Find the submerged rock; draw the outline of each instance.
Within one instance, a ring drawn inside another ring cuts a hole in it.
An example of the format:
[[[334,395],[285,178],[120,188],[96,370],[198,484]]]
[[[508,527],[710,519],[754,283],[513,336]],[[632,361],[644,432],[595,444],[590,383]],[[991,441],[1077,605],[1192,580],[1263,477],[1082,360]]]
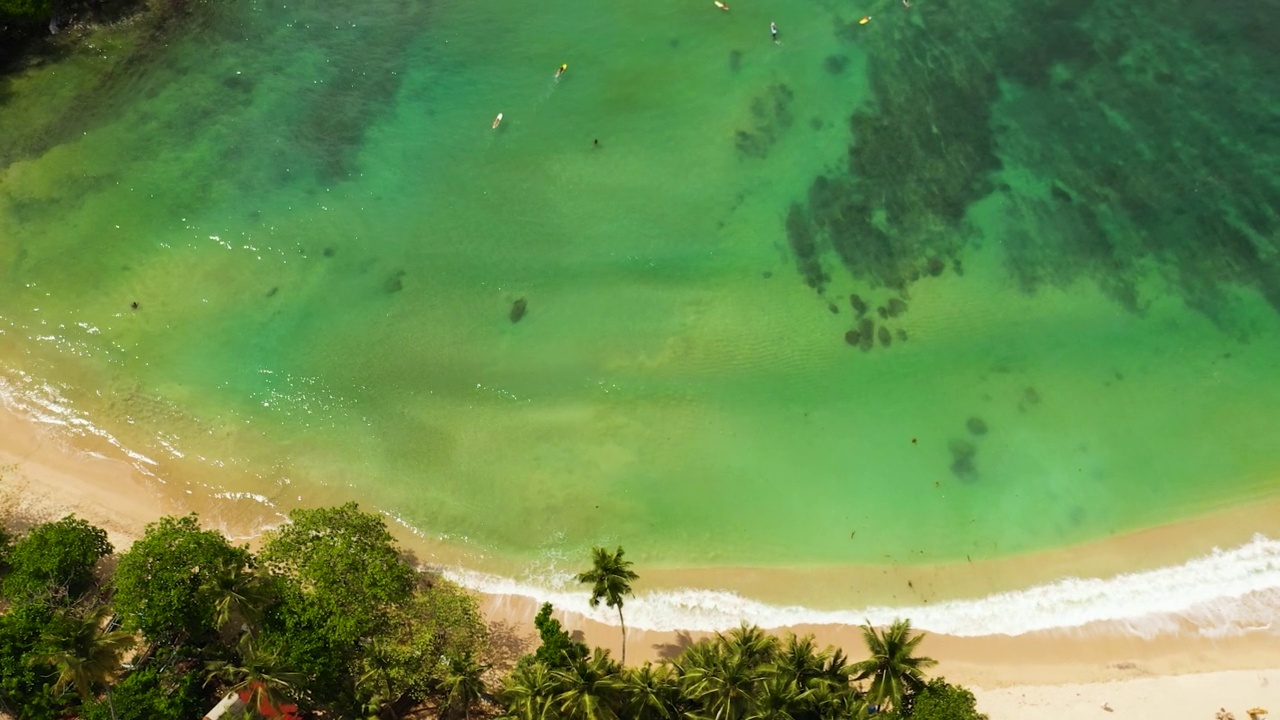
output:
[[[945,270],[945,262],[937,256],[928,258],[926,270],[933,277],[939,277]]]
[[[518,323],[525,315],[527,311],[527,303],[526,299],[522,297],[513,302],[509,314],[510,321],[513,323]]]
[[[864,318],[859,322],[858,332],[860,337],[859,346],[863,351],[868,351],[874,347],[874,332],[875,328],[874,323],[870,318]]]
[[[888,315],[895,318],[906,312],[908,306],[904,301],[898,298],[891,298],[888,303],[887,308]]]
[[[890,346],[892,341],[892,337],[889,329],[885,326],[880,326],[877,334],[880,344],[884,347]]]
[[[844,338],[846,343],[851,346],[856,346],[860,344],[861,336],[858,330],[850,330],[845,333]]]
[[[868,309],[868,306],[864,300],[857,294],[850,294],[850,303],[852,308],[857,314],[859,316],[865,315]]]
[[[829,311],[833,314],[839,314],[839,308],[835,303],[829,302],[828,307]]]
[[[953,440],[949,443],[948,448],[952,456],[951,471],[958,479],[967,484],[971,484],[977,481],[978,477],[975,462],[976,448],[971,442],[964,440]]]
[[[881,319],[888,319],[888,309],[884,306],[880,306],[875,309],[877,313]]]
[[[1027,387],[1024,392],[1024,398],[1025,402],[1031,405],[1036,405],[1040,403],[1041,398],[1037,390],[1033,387]]]
[[[896,336],[897,340],[904,342],[908,339],[908,335],[904,329],[899,328],[896,332]]]
[[[389,294],[399,293],[403,288],[403,282],[402,278],[406,274],[405,270],[401,269],[396,271],[384,282],[383,290]]]
[[[988,431],[988,427],[985,421],[979,417],[974,416],[968,419],[966,425],[970,433],[976,436],[985,435]]]

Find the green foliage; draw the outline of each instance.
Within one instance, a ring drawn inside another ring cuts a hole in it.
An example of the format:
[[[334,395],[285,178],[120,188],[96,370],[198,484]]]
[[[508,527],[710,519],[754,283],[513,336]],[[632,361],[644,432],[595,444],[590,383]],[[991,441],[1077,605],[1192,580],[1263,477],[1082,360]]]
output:
[[[120,667],[122,653],[137,643],[132,633],[118,630],[109,631],[105,629],[111,611],[106,605],[81,614],[75,614],[69,611],[55,615],[41,636],[42,651],[38,658],[56,669],[57,675],[52,690],[59,692],[69,689],[74,690],[83,702],[89,700],[100,686],[104,686],[113,680]]]
[[[462,622],[467,612],[441,598],[413,594],[416,573],[401,557],[381,517],[360,511],[357,505],[350,502],[342,507],[292,511],[289,524],[269,534],[261,554],[265,567],[282,578],[281,604],[268,615],[263,639],[280,648],[287,663],[307,678],[307,686],[315,702],[346,714],[364,711],[376,694],[389,703],[391,695],[417,690],[432,677],[433,670],[438,664],[440,654],[426,655],[453,640],[441,624],[451,617]],[[437,623],[432,613],[434,601],[444,617]]]
[[[54,618],[52,610],[43,604],[17,606],[0,618],[0,710],[6,710],[20,720],[51,720],[62,716],[71,696],[56,696],[52,691],[51,686],[57,670],[41,659],[40,639]]]
[[[201,691],[201,679],[198,674],[169,668],[161,670],[154,664],[131,673],[112,686],[113,696],[110,702],[104,697],[84,705],[81,711],[84,720],[113,720],[112,705],[115,711],[114,720],[187,720],[200,717],[209,707]]]
[[[409,599],[416,574],[400,557],[394,541],[380,517],[360,511],[357,504],[349,503],[340,507],[309,510],[301,509],[290,512],[290,523],[268,535],[261,557],[272,571],[291,579],[302,593],[315,602],[320,613],[328,615],[333,630],[343,638],[355,641],[380,625],[388,609]]]
[[[889,628],[880,633],[868,624],[863,626],[863,636],[871,657],[852,666],[851,670],[856,673],[856,680],[871,679],[868,695],[870,701],[882,708],[897,708],[921,691],[925,684],[922,670],[937,664],[934,659],[913,654],[924,636],[920,634],[913,635],[909,620],[896,620]]]
[[[220,532],[201,529],[194,514],[182,518],[166,517],[148,526],[143,538],[136,542],[121,558],[115,574],[116,606],[128,627],[139,629],[149,641],[165,644],[188,642],[195,645],[206,643],[216,632],[220,593],[216,591],[220,574],[236,568],[242,569],[250,563],[251,557],[246,549],[230,545]]]
[[[51,0],[0,0],[0,20],[7,16],[18,20],[43,21],[50,16],[52,8]]]
[[[75,601],[91,586],[94,568],[98,560],[113,552],[105,531],[73,516],[68,516],[55,522],[38,525],[16,543],[9,554],[10,571],[3,583],[4,595],[15,602],[29,602],[52,598],[65,602]]]
[[[594,609],[603,599],[608,607],[617,609],[621,626],[622,638],[622,660],[625,665],[626,637],[626,629],[623,614],[624,595],[632,595],[631,582],[639,578],[631,569],[632,563],[623,559],[624,549],[619,546],[615,553],[610,553],[603,547],[593,547],[593,568],[576,576],[578,582],[593,585],[592,592],[589,602]]]
[[[206,666],[207,677],[206,684],[216,682],[222,686],[224,692],[249,693],[248,705],[252,708],[273,707],[296,699],[302,695],[304,677],[293,670],[278,648],[262,645],[250,635],[242,635],[234,659],[229,661],[211,661]]]
[[[948,684],[943,678],[934,678],[928,682],[920,692],[913,699],[910,717],[914,720],[987,720],[987,716],[977,711],[975,697],[970,691],[962,687]]]
[[[573,640],[568,633],[563,630],[560,622],[552,617],[553,607],[550,603],[543,603],[533,623],[539,634],[540,644],[531,659],[553,670],[567,667],[576,661],[584,658],[590,653],[585,644]]]
[[[744,626],[688,646],[680,656],[662,665],[624,668],[598,649],[589,657],[579,654],[553,668],[535,656],[524,656],[499,695],[510,719],[576,718],[646,720],[674,720],[678,718],[714,718],[718,720],[848,720],[865,717],[868,709],[859,692],[851,684],[843,652],[835,648],[818,649],[810,637],[779,640],[756,627]],[[546,628],[550,609],[545,605],[538,618]]]

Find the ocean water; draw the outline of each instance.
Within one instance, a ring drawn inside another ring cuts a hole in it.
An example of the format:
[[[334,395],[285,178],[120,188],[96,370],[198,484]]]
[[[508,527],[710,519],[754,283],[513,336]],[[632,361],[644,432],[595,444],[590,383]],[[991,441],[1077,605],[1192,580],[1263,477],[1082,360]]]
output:
[[[647,568],[935,565],[1035,553],[1276,497],[1280,483],[1280,223],[1280,10],[1268,3],[930,2],[735,4],[726,13],[703,1],[557,4],[304,0],[193,4],[185,16],[115,28],[71,56],[0,80],[0,370],[8,403],[112,442],[160,482],[207,496],[257,499],[278,508],[353,498],[457,549],[471,570],[529,576],[596,543],[618,543]]]

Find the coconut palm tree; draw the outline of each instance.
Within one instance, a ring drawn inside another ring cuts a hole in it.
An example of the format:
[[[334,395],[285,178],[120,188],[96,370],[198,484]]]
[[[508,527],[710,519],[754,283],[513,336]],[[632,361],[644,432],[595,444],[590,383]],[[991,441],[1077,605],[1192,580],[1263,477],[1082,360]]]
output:
[[[639,668],[623,669],[622,688],[624,699],[623,707],[624,717],[640,720],[655,720],[672,718],[679,716],[679,689],[669,668],[663,665],[656,667],[647,662]]]
[[[800,638],[791,633],[778,649],[774,662],[775,672],[785,678],[795,683],[800,690],[810,687],[812,681],[825,678],[826,664],[830,656],[830,651],[818,651],[812,634]]]
[[[220,682],[231,692],[241,694],[247,691],[249,695],[248,706],[256,713],[263,707],[277,707],[298,692],[303,676],[288,669],[278,651],[262,649],[252,635],[243,635],[239,644],[240,662],[214,661],[206,663],[207,676],[205,686],[216,680]]]
[[[561,713],[568,720],[611,720],[617,717],[615,708],[621,683],[620,674],[621,666],[611,660],[607,652],[596,648],[590,658],[574,660],[567,669],[555,671],[556,679],[562,690],[557,699]]]
[[[759,684],[756,691],[754,706],[745,717],[745,720],[796,720],[804,717],[803,712],[805,708],[807,696],[795,682],[781,674],[774,673],[768,675]]]
[[[555,707],[555,700],[561,691],[556,678],[548,667],[540,662],[518,665],[508,678],[501,694],[502,700],[508,711],[506,717],[512,720],[550,720],[558,717]]]
[[[593,585],[590,606],[595,609],[603,598],[608,607],[617,609],[622,632],[621,662],[625,666],[626,628],[623,613],[623,595],[634,595],[630,583],[640,577],[631,570],[632,563],[623,559],[624,550],[619,546],[615,553],[611,554],[603,547],[593,547],[593,568],[576,576],[578,582]]]
[[[772,663],[776,656],[779,645],[777,638],[767,633],[757,626],[748,625],[744,622],[739,627],[732,630],[726,635],[718,634],[717,641],[727,653],[739,655],[748,666],[756,666]]]
[[[443,681],[443,688],[446,693],[446,707],[452,710],[456,708],[461,709],[464,720],[468,720],[471,707],[484,697],[486,690],[483,675],[489,670],[489,666],[479,662],[469,654],[461,657],[448,659]]]
[[[685,695],[699,704],[700,712],[695,715],[720,720],[740,720],[746,716],[753,706],[757,685],[766,676],[769,666],[753,663],[748,655],[740,651],[726,650],[721,642],[715,651],[697,650],[682,667],[682,685]],[[686,650],[686,655],[702,643],[698,643]]]
[[[60,693],[71,686],[84,702],[93,695],[96,687],[102,685],[106,686],[109,708],[113,719],[115,714],[109,681],[120,670],[121,654],[136,644],[136,638],[130,633],[117,630],[109,631],[105,629],[110,612],[108,606],[99,606],[80,615],[62,614],[42,637],[46,651],[37,658],[52,665],[59,671],[53,688]]]
[[[924,685],[924,669],[936,665],[936,661],[930,658],[912,654],[925,636],[921,633],[913,636],[909,620],[896,620],[889,628],[879,633],[868,623],[863,626],[863,636],[872,657],[852,665],[856,680],[871,679],[868,695],[869,700],[882,708],[900,708],[904,699],[920,691]]]
[[[256,632],[258,622],[275,597],[268,587],[265,579],[241,563],[222,560],[212,573],[205,588],[214,597],[215,623],[222,632],[232,635],[245,628],[251,633]]]

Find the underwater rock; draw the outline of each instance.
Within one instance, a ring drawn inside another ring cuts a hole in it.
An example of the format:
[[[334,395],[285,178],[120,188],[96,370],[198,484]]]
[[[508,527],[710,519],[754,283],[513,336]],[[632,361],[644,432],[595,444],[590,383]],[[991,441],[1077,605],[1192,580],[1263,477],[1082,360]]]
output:
[[[1037,390],[1032,387],[1027,387],[1024,392],[1024,398],[1025,402],[1031,405],[1036,405],[1040,403],[1041,398]]]
[[[833,314],[838,314],[839,310],[838,306],[834,302],[829,302],[828,307],[829,311]]]
[[[267,293],[266,292],[266,297],[270,298],[275,296],[279,290],[279,286],[271,287]]]
[[[953,440],[949,443],[948,448],[952,456],[951,471],[959,480],[967,484],[971,484],[977,481],[978,477],[975,462],[976,448],[971,442],[964,440]]]
[[[967,421],[966,426],[970,433],[976,436],[985,435],[988,431],[988,427],[985,421],[979,417],[974,416],[969,418]]]
[[[859,324],[858,330],[860,337],[859,348],[864,351],[868,351],[874,347],[874,332],[875,326],[873,321],[868,318],[863,318]]]
[[[522,297],[513,302],[509,314],[510,321],[513,323],[518,323],[525,315],[527,311],[527,303],[526,299]]]
[[[935,256],[929,258],[927,262],[927,271],[931,276],[936,277],[940,276],[945,269],[945,262],[940,258]]]
[[[888,303],[887,308],[888,316],[894,318],[898,317],[906,311],[908,307],[905,302],[898,298],[891,298]]]
[[[861,338],[860,333],[856,330],[850,330],[845,333],[844,338],[846,343],[851,346],[855,346],[859,345]]]
[[[741,51],[737,50],[732,50],[729,55],[729,67],[731,72],[736,73],[741,69],[742,55]]]
[[[896,338],[900,341],[905,342],[908,338],[906,331],[900,328],[896,332]]]
[[[769,279],[773,277],[773,272],[771,271],[764,271],[762,274],[763,279]]]
[[[857,294],[850,294],[850,304],[859,317],[866,314],[868,306],[864,300]]]
[[[327,258],[334,257],[335,253],[335,249],[332,247],[325,247],[322,252],[322,255]]]
[[[880,326],[877,333],[878,340],[883,347],[887,347],[891,345],[892,337],[889,329],[885,326]]]
[[[880,306],[875,309],[877,313],[881,319],[887,319],[889,315],[887,308],[884,306]]]
[[[407,271],[400,269],[394,272],[387,280],[384,284],[383,289],[389,294],[399,293],[403,288],[403,283],[402,279]]]
[[[823,67],[826,72],[833,75],[841,74],[845,69],[849,60],[847,56],[841,55],[828,55],[823,62]]]
[[[1074,198],[1064,189],[1055,183],[1051,188],[1051,196],[1056,200],[1067,203],[1072,203]]]

